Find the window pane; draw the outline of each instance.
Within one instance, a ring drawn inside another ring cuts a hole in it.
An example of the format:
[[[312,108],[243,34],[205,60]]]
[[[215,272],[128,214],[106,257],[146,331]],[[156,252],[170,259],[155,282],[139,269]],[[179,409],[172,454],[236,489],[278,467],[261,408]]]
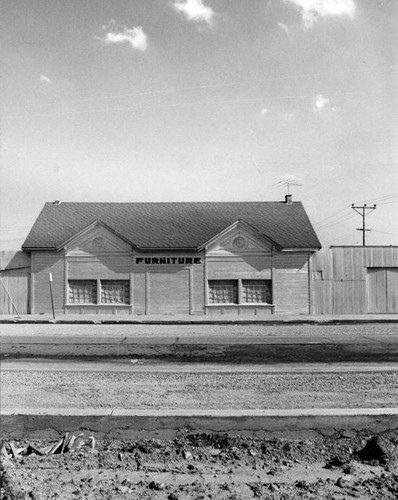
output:
[[[97,301],[97,284],[95,280],[86,281],[80,280],[70,280],[69,283],[69,304],[95,304]]]
[[[231,303],[238,304],[238,284],[236,280],[209,280],[209,303],[217,304],[220,303]]]
[[[129,281],[110,281],[101,281],[101,303],[108,304],[130,304],[130,296],[129,292],[130,288]]]
[[[242,280],[242,299],[243,303],[265,303],[272,304],[271,284],[271,280]]]

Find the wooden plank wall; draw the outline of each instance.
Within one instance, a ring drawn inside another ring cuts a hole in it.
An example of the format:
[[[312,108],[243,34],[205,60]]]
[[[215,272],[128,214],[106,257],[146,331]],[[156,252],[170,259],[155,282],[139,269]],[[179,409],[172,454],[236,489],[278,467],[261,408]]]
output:
[[[0,263],[1,275],[3,282],[7,289],[17,309],[20,314],[29,314],[29,292],[30,260],[29,255],[21,251],[0,251]],[[5,290],[4,286],[0,282],[0,314],[17,314],[8,295]]]
[[[311,314],[368,314],[368,268],[398,268],[398,247],[370,247],[338,246],[325,248],[313,254],[310,261],[311,277]]]

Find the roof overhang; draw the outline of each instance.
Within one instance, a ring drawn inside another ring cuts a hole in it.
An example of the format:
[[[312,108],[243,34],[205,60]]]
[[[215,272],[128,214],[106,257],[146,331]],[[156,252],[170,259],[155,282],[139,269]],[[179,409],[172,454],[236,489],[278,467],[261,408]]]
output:
[[[243,220],[239,219],[219,233],[210,239],[200,246],[198,247],[198,251],[206,249],[216,241],[221,238],[229,232],[240,226],[246,227],[257,234],[259,238],[265,240],[269,244],[276,249],[280,250],[282,248],[277,243],[267,236],[258,231],[255,227],[249,224]]]
[[[55,247],[31,247],[23,246],[21,247],[23,251],[31,252],[32,251],[57,251],[57,248]]]
[[[285,252],[314,252],[318,251],[323,247],[303,248],[297,247],[299,248],[284,248],[280,251]]]

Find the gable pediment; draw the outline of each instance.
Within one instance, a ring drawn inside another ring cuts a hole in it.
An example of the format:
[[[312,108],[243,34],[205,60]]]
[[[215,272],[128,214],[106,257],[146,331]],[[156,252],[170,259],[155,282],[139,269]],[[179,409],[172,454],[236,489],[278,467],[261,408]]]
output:
[[[274,245],[272,241],[262,235],[252,227],[242,221],[238,221],[224,232],[210,242],[207,248],[207,255],[222,256],[237,256],[270,253]]]
[[[77,256],[105,254],[126,253],[132,253],[132,246],[115,234],[109,229],[100,223],[95,223],[81,232],[69,241],[66,246],[67,255],[73,255]]]

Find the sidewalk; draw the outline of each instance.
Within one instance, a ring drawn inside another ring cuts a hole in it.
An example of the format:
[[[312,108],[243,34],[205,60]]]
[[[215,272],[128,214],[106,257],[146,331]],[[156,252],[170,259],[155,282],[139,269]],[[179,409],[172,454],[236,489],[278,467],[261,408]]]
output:
[[[304,324],[318,324],[322,325],[329,324],[361,324],[384,323],[398,323],[398,314],[339,315],[270,315],[266,317],[247,316],[237,315],[225,315],[217,317],[212,317],[205,315],[152,315],[148,316],[142,315],[82,315],[58,314],[55,319],[49,314],[41,315],[21,315],[20,319],[17,315],[0,315],[0,324],[10,324],[14,323],[21,324],[143,324],[176,325],[209,324],[213,325],[224,324],[267,324],[272,325],[283,324],[287,325]]]

